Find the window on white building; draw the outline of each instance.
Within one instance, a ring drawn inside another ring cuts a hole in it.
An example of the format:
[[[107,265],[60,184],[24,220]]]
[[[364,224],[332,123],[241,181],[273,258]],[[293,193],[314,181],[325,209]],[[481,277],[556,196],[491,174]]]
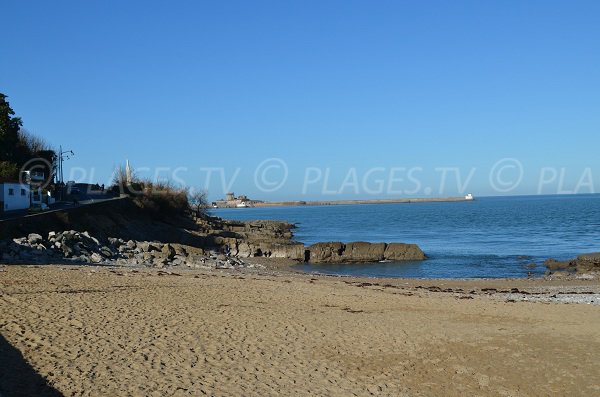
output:
[[[10,188],[8,190],[8,195],[10,196],[14,196],[14,189]]]
[[[21,189],[21,196],[25,196],[26,194],[26,190],[25,189]]]

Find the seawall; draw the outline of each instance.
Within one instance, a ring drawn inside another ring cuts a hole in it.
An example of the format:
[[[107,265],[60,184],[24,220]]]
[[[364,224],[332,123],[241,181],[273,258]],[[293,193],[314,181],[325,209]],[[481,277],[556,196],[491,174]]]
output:
[[[372,204],[385,204],[408,203],[446,202],[456,202],[473,201],[464,197],[448,197],[446,198],[408,198],[386,199],[351,200],[335,200],[327,201],[329,200],[313,201],[293,201],[271,202],[257,202],[253,203],[253,207],[269,207],[292,206],[321,206],[344,205],[354,205],[359,204],[363,205]]]

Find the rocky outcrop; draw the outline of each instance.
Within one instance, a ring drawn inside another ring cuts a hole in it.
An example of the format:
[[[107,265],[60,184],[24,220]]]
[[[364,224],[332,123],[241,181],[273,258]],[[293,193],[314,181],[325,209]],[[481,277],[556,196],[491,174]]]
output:
[[[195,266],[199,263],[222,264],[254,257],[281,258],[300,262],[323,263],[345,263],[416,260],[426,259],[423,253],[415,244],[354,242],[345,244],[340,242],[320,243],[307,247],[293,239],[294,224],[278,221],[236,221],[207,216],[196,219],[181,217],[167,221],[153,217],[137,207],[130,200],[122,199],[109,203],[77,208],[71,211],[51,213],[2,223],[0,230],[1,238],[28,236],[0,242],[0,260],[7,262],[49,263],[63,260],[90,263],[114,263],[126,265],[155,266]],[[225,257],[218,262],[212,256],[224,253]],[[51,227],[64,227],[64,229],[48,229]],[[58,232],[67,228],[76,229]],[[80,230],[91,230],[90,234]]]
[[[346,244],[339,242],[328,242],[326,243],[317,243],[310,246],[306,249],[305,256],[306,261],[312,263],[346,263],[377,262],[385,260],[392,261],[425,260],[426,256],[416,244],[389,243],[391,244],[381,243],[355,242]]]
[[[216,248],[229,249],[232,256],[243,258],[257,257],[282,258],[303,262],[305,249],[304,245],[293,240],[292,230],[295,226],[287,222],[275,221],[251,221],[247,222],[227,220],[216,218],[206,218],[198,221],[200,231],[198,233],[211,240]]]
[[[600,253],[586,253],[588,254],[583,254],[574,259],[565,261],[558,261],[553,259],[549,259],[544,262],[544,264],[550,272],[557,271],[562,271],[575,273],[579,273],[600,272]]]
[[[302,262],[319,263],[361,263],[376,262],[385,260],[394,261],[421,260],[426,259],[425,253],[415,244],[353,242],[345,244],[341,242],[327,242],[317,243],[307,247],[300,243],[293,240],[293,230],[295,226],[286,222],[274,221],[256,221],[246,222],[226,220],[215,218],[206,218],[198,221],[201,233],[205,233],[206,238],[212,238],[215,245],[221,247],[229,247],[232,255],[242,258],[257,257],[284,258]]]

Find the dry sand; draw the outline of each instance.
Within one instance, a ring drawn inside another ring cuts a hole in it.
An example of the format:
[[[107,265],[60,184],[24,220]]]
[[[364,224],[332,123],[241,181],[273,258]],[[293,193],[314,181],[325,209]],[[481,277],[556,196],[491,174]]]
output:
[[[496,296],[466,292],[487,285],[504,288],[512,282],[451,282],[429,281],[453,286],[453,292],[436,292],[430,288],[417,288],[423,281],[376,283],[341,278],[218,272],[169,274],[142,270],[57,266],[38,267],[4,266],[0,272],[0,394],[4,397],[16,395],[133,396],[207,395],[216,396],[600,396],[600,306],[582,304],[506,302]],[[539,286],[524,280],[518,288]]]

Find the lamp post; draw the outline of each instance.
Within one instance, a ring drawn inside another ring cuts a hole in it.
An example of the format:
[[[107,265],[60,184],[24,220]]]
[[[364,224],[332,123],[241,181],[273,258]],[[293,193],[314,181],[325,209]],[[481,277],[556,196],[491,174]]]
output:
[[[62,201],[64,197],[63,196],[64,189],[63,168],[63,161],[71,158],[71,156],[74,156],[74,152],[71,150],[67,150],[63,151],[61,146],[60,145],[59,150],[58,161],[59,159],[58,168],[58,175],[60,182],[59,184],[60,188],[59,193],[60,191],[60,200]]]

